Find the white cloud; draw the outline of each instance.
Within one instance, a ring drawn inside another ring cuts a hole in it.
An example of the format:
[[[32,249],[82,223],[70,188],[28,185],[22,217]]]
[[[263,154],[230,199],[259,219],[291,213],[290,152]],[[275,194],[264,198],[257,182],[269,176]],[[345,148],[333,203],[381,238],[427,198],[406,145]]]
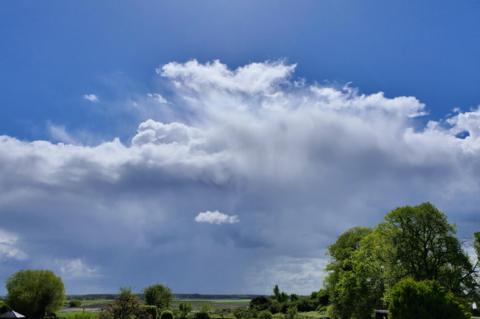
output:
[[[152,99],[156,102],[162,104],[167,104],[168,102],[161,94],[157,93],[148,93],[147,96]]]
[[[99,97],[98,99],[97,95],[93,94],[84,94],[83,97],[84,99],[93,103],[99,102]]]
[[[18,237],[17,235],[7,231],[0,229],[0,261],[8,259],[20,260],[24,260],[27,258],[27,254],[21,250],[17,247]]]
[[[59,125],[49,124],[48,126],[48,130],[50,135],[54,141],[71,144],[78,144],[78,143],[74,137],[68,133],[64,125]]]
[[[250,64],[232,71],[228,67],[217,60],[211,63],[201,64],[194,60],[184,63],[185,64],[173,62],[157,68],[157,73],[171,80],[178,86],[188,88],[196,91],[200,93],[204,89],[215,89],[213,88],[225,89],[234,92],[243,92],[249,94],[254,94],[264,92],[273,91],[277,85],[285,82],[295,69],[295,65],[289,65],[279,62],[255,63]]]
[[[255,63],[232,70],[217,61],[205,64],[192,61],[185,63],[170,63],[157,69],[163,80],[172,84],[172,98],[161,109],[169,114],[168,121],[153,118],[140,123],[130,144],[117,139],[92,146],[53,143],[46,141],[22,141],[9,136],[0,136],[0,212],[2,223],[21,226],[22,243],[30,243],[29,259],[55,254],[52,258],[65,259],[73,250],[99,267],[109,270],[108,288],[115,289],[125,284],[125,273],[131,274],[135,285],[148,284],[150,279],[158,274],[158,265],[162,265],[162,274],[175,290],[190,291],[202,286],[209,292],[225,292],[225,281],[235,291],[251,292],[251,266],[260,274],[264,268],[285,263],[296,265],[277,269],[267,278],[291,278],[281,284],[297,291],[306,291],[321,280],[320,270],[326,247],[346,228],[356,225],[372,225],[378,223],[387,211],[400,205],[431,201],[447,212],[462,234],[467,236],[480,227],[478,214],[480,185],[480,110],[454,114],[444,121],[431,121],[425,125],[417,117],[427,113],[426,106],[412,96],[387,97],[383,93],[363,94],[350,87],[338,88],[298,81],[292,77],[295,66],[279,62]],[[239,221],[221,212],[235,211],[243,221],[232,227],[193,227],[190,214],[213,206],[219,209],[214,212],[203,212],[202,220]],[[466,139],[455,138],[457,133],[465,130],[470,133]],[[214,281],[219,271],[224,271],[224,282]],[[305,274],[297,279],[298,268]]]
[[[54,261],[58,266],[62,275],[68,278],[82,278],[96,276],[98,275],[98,270],[94,267],[92,267],[85,263],[82,259],[78,258],[71,259],[58,259]]]
[[[220,225],[221,224],[231,224],[238,223],[239,219],[237,215],[230,215],[222,213],[218,211],[204,211],[206,212],[201,212],[195,217],[195,221],[199,223],[207,223]]]

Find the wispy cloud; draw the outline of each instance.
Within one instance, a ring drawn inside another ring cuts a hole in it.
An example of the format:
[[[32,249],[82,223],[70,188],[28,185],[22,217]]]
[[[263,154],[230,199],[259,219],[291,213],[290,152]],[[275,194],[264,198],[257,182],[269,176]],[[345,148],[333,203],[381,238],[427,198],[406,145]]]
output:
[[[148,93],[147,96],[156,102],[162,104],[167,104],[168,102],[161,94],[157,93]]]
[[[21,250],[17,247],[18,235],[4,230],[0,229],[0,261],[3,259],[25,260],[27,258],[27,254]]]
[[[66,128],[62,125],[55,125],[50,123],[47,127],[50,135],[54,141],[71,144],[78,144],[78,142],[71,134],[67,132]]]

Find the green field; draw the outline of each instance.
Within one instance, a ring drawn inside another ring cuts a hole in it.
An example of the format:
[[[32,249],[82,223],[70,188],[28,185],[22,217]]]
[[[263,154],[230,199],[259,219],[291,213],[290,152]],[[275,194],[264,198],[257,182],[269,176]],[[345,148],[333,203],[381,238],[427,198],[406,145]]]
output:
[[[187,298],[183,299],[175,299],[172,304],[172,309],[178,309],[178,305],[183,302],[191,303],[193,312],[198,311],[206,306],[210,309],[210,314],[212,319],[234,319],[233,310],[240,308],[247,308],[249,305],[250,299],[190,299]],[[113,301],[113,299],[83,299],[81,308],[69,308],[67,307],[57,313],[57,317],[65,319],[97,319],[99,309]],[[302,312],[298,313],[298,319],[319,319],[324,317],[319,312],[313,311],[308,312]],[[274,315],[274,319],[284,319],[284,314],[279,313]]]

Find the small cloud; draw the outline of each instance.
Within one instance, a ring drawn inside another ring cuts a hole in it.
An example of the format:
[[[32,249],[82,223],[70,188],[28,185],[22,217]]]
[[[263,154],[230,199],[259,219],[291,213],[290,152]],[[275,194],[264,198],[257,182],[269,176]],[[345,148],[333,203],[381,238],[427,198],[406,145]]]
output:
[[[18,235],[8,232],[4,230],[0,229],[0,260],[7,259],[23,260],[27,258],[27,254],[22,251],[15,246],[18,240]]]
[[[92,277],[97,275],[97,269],[86,264],[82,259],[78,258],[72,259],[58,259],[54,262],[59,266],[61,274],[67,277],[74,278]]]
[[[147,96],[152,99],[158,103],[163,104],[167,104],[168,102],[163,96],[157,93],[148,93]]]
[[[195,221],[199,223],[207,223],[220,225],[221,224],[231,224],[238,223],[239,219],[237,215],[230,215],[222,213],[218,211],[207,211],[205,212],[201,212],[195,217]]]
[[[98,97],[94,94],[87,94],[83,95],[83,97],[84,99],[89,101],[93,103],[99,102],[99,101]]]

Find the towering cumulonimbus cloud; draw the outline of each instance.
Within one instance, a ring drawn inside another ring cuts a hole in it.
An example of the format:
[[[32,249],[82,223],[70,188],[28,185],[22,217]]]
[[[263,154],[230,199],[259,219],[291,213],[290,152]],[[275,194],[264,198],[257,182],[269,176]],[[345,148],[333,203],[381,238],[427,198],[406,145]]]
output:
[[[265,293],[277,282],[291,292],[306,293],[321,287],[326,248],[343,230],[355,225],[372,225],[378,223],[386,212],[400,205],[431,201],[447,212],[451,221],[457,224],[460,235],[466,239],[480,227],[479,207],[480,155],[480,109],[455,113],[443,121],[428,120],[428,108],[414,97],[386,97],[382,92],[366,95],[351,87],[328,87],[294,78],[295,66],[281,61],[254,63],[233,70],[218,61],[203,64],[194,60],[184,63],[169,63],[158,68],[157,72],[171,92],[160,105],[175,120],[147,119],[139,124],[137,133],[127,143],[116,139],[93,146],[35,141],[22,141],[10,136],[0,136],[0,228],[11,237],[0,236],[0,275],[2,279],[19,266],[47,267],[74,274],[68,278],[67,287],[81,292],[110,291],[125,285],[139,288],[156,281],[166,282],[176,291]]]

